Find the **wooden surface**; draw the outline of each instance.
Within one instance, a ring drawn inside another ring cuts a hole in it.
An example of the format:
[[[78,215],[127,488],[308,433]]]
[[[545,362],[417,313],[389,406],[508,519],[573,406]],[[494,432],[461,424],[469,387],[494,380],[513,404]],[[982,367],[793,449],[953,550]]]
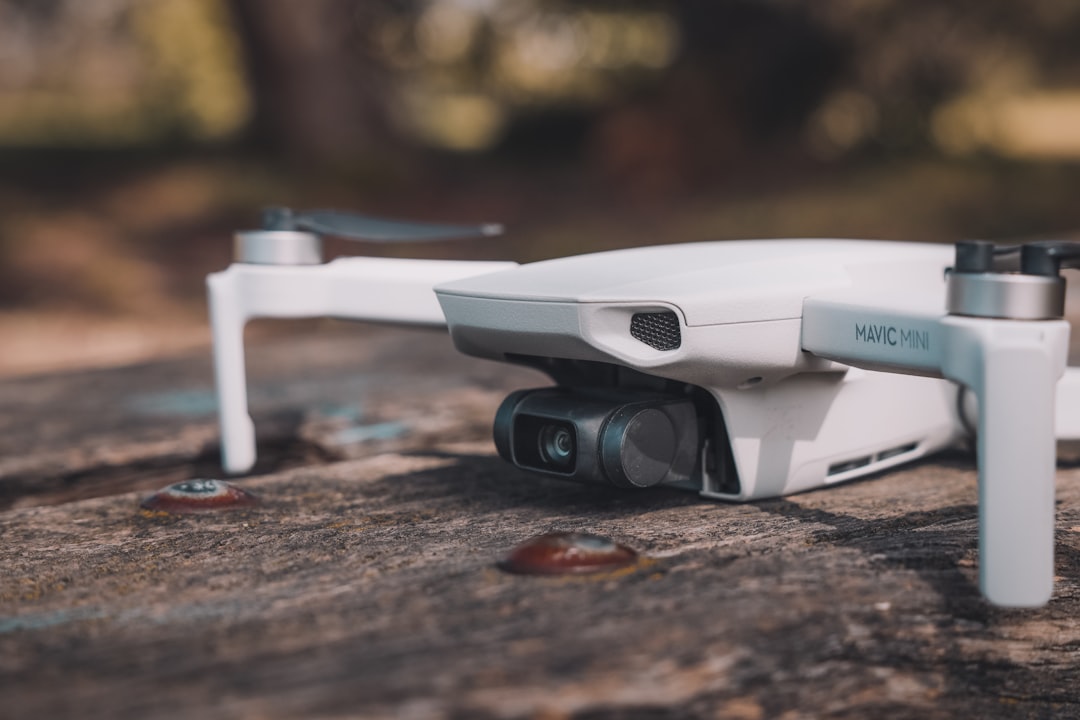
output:
[[[284,717],[521,718],[947,718],[1080,717],[1080,470],[1063,466],[1058,474],[1057,589],[1050,605],[1038,611],[1006,611],[986,606],[976,588],[975,474],[972,456],[958,452],[862,482],[754,505],[727,505],[675,491],[624,492],[541,480],[496,459],[489,438],[493,410],[508,390],[545,383],[530,371],[459,357],[442,334],[404,331],[335,328],[264,342],[250,354],[251,392],[262,460],[256,474],[239,482],[263,499],[256,509],[188,517],[140,512],[137,503],[155,488],[195,476],[218,475],[210,364],[203,356],[122,369],[0,382],[0,718]],[[570,580],[506,575],[494,563],[518,542],[551,529],[600,533],[638,549],[647,559],[632,570]]]

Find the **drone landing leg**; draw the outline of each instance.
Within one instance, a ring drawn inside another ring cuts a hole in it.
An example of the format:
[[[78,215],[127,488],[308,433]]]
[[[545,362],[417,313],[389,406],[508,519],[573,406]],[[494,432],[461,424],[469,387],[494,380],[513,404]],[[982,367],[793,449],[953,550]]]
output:
[[[1053,584],[1055,445],[1054,428],[1056,384],[1064,369],[1068,327],[1063,321],[1013,322],[952,316],[941,321],[949,330],[944,334],[943,375],[970,388],[978,397],[977,451],[979,471],[979,524],[980,586],[985,596],[996,605],[1014,607],[1039,607],[1049,600]]]
[[[1071,366],[1066,368],[1065,372],[1058,384],[1057,389],[1055,432],[1058,440],[1080,440],[1080,367]]]
[[[243,339],[244,328],[248,319],[245,306],[236,296],[236,275],[217,273],[209,276],[207,280],[208,294],[213,343],[214,370],[218,401],[222,448],[222,461],[225,471],[231,474],[243,473],[251,469],[256,459],[254,426],[248,413],[245,362]]]
[[[843,299],[808,299],[804,304],[803,349],[829,359],[861,367],[898,373],[942,376],[969,388],[978,399],[978,431],[980,586],[987,599],[1000,606],[1035,607],[1045,604],[1052,590],[1055,462],[1055,403],[1058,381],[1064,374],[1070,326],[1065,320],[1010,320],[952,315],[908,309],[917,305],[918,297],[878,306]]]

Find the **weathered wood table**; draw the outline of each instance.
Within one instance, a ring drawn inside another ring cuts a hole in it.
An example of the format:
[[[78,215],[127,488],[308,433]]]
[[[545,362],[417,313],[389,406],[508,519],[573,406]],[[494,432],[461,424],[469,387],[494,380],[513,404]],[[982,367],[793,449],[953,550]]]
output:
[[[139,502],[160,486],[193,477],[219,475],[209,359],[198,357],[111,370],[0,382],[0,716],[15,718],[276,717],[647,718],[957,718],[1080,717],[1080,470],[1062,465],[1058,475],[1057,588],[1051,604],[1039,611],[1007,611],[986,606],[976,588],[975,470],[972,456],[958,452],[862,482],[754,505],[725,505],[675,491],[624,492],[537,479],[495,458],[489,438],[493,410],[510,389],[546,383],[530,371],[459,357],[441,333],[334,328],[258,343],[249,360],[253,412],[259,431],[261,461],[256,473],[238,483],[262,498],[254,509],[175,516],[139,510]],[[637,548],[646,559],[627,570],[585,577],[547,578],[504,574],[494,564],[517,542],[550,530],[584,530]]]

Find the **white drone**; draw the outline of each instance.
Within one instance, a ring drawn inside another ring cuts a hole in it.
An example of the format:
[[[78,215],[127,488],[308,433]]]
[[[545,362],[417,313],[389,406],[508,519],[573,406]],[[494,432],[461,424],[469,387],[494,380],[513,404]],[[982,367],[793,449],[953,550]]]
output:
[[[247,408],[242,328],[253,317],[330,317],[448,328],[456,348],[466,354],[532,366],[552,376],[556,386],[515,392],[501,405],[495,420],[495,442],[501,456],[517,466],[554,477],[626,487],[679,486],[721,500],[747,501],[790,494],[855,478],[925,456],[975,434],[978,448],[980,586],[992,604],[1033,608],[1047,603],[1053,586],[1055,438],[1080,438],[1080,401],[1080,387],[1080,374],[1065,373],[1069,326],[1063,318],[1065,283],[1058,270],[1080,260],[1080,244],[1047,242],[1003,249],[979,240],[946,246],[863,240],[754,240],[659,246],[583,255],[529,264],[351,257],[322,262],[321,234],[379,241],[424,240],[500,233],[500,226],[441,226],[379,220],[334,211],[294,212],[276,208],[267,212],[263,229],[236,234],[236,263],[208,278],[224,469],[246,473],[255,463],[255,434]]]

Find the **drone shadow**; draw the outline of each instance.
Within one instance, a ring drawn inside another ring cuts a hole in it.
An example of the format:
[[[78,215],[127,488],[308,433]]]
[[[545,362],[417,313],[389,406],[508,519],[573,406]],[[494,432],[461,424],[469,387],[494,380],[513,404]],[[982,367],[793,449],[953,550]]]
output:
[[[524,506],[553,513],[590,515],[594,517],[615,518],[667,507],[712,504],[694,494],[674,488],[659,487],[636,490],[626,490],[606,485],[583,484],[548,478],[513,467],[498,457],[430,450],[402,453],[414,457],[442,458],[457,461],[451,466],[413,475],[414,480],[421,480],[430,491],[445,497],[458,496],[480,511],[495,511]]]
[[[971,503],[924,511],[918,510],[883,519],[867,520],[847,514],[805,507],[788,499],[781,498],[751,503],[764,512],[820,528],[813,533],[813,542],[857,549],[875,561],[916,572],[939,596],[947,611],[956,616],[985,622],[988,611],[976,584],[961,568],[961,562],[978,543],[974,533],[956,525],[974,520],[978,508]],[[664,508],[710,505],[717,503],[679,489],[663,488],[629,491],[603,486],[584,485],[539,477],[511,467],[496,457],[432,451],[410,453],[416,456],[449,458],[457,461],[451,466],[413,475],[411,482],[421,482],[426,496],[434,494],[450,499],[454,496],[481,512],[497,512],[525,506],[564,517],[577,516],[594,520],[621,519]],[[386,482],[400,483],[400,477]]]
[[[915,572],[940,600],[943,611],[955,618],[984,623],[1013,612],[987,605],[969,568],[978,543],[976,524],[977,506],[974,502],[908,512],[883,518],[868,519],[845,513],[807,507],[785,497],[750,503],[763,512],[814,526],[810,542],[858,550],[874,563]],[[546,478],[510,466],[495,456],[420,449],[407,455],[453,459],[451,466],[379,480],[392,492],[430,500],[441,498],[450,503],[467,504],[472,511],[485,514],[524,508],[539,510],[551,520],[574,524],[584,521],[600,522],[626,519],[667,508],[715,506],[717,502],[676,488],[655,488],[633,491],[599,485],[587,485]],[[970,455],[954,451],[919,463],[971,468]],[[1060,545],[1056,550],[1059,573],[1080,572],[1080,557]],[[889,475],[884,472],[856,481],[871,482]]]
[[[990,613],[976,582],[962,570],[962,562],[977,544],[976,534],[956,526],[974,519],[977,513],[976,504],[962,504],[928,510],[918,510],[886,518],[868,520],[851,515],[802,506],[783,497],[754,503],[759,509],[785,518],[830,528],[815,533],[814,541],[857,550],[875,562],[915,572],[940,599],[946,612],[954,617],[986,623]]]

